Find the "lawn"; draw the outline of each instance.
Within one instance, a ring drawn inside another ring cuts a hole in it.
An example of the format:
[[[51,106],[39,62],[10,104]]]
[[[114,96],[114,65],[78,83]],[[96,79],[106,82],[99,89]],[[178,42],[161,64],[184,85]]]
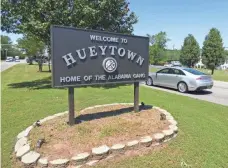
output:
[[[155,72],[159,70],[160,69],[152,67],[151,69],[150,67],[150,72]]]
[[[212,76],[213,79],[215,80],[228,82],[228,70],[215,70],[213,75]],[[198,69],[198,70],[207,74],[211,75],[211,70],[205,69]],[[160,69],[154,68],[150,68],[150,72],[155,72]]]
[[[176,139],[170,142],[168,146],[162,150],[150,153],[144,156],[140,156],[132,158],[127,158],[112,164],[110,163],[99,165],[103,167],[138,167],[155,167],[159,168],[174,167],[181,167],[182,162],[195,168],[215,168],[220,167],[224,168],[228,167],[228,143],[227,139],[228,135],[228,107],[194,99],[157,90],[153,90],[149,88],[140,87],[140,101],[167,109],[175,118],[179,124],[179,133]],[[11,155],[15,141],[15,137],[17,134],[35,121],[46,116],[67,110],[67,89],[52,89],[50,83],[51,82],[50,73],[46,72],[40,73],[37,72],[37,65],[16,65],[15,67],[8,69],[2,73],[2,167],[7,168],[11,168]],[[118,102],[133,102],[133,86],[112,86],[106,87],[87,87],[75,89],[75,105],[77,110],[93,105]]]
[[[228,82],[228,70],[215,70],[213,75],[212,76],[214,80],[223,81]],[[205,69],[198,69],[198,70],[210,75],[211,74],[211,70]]]

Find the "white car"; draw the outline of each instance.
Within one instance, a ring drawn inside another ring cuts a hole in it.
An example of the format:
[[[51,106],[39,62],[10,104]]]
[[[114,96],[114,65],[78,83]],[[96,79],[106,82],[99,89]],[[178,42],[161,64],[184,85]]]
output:
[[[172,67],[174,65],[170,64],[165,64],[164,67]]]
[[[171,63],[173,66],[180,67],[181,65],[182,64],[178,61],[171,61]]]
[[[15,56],[15,62],[20,62],[19,56]]]
[[[13,62],[13,57],[7,57],[6,60],[6,62]]]

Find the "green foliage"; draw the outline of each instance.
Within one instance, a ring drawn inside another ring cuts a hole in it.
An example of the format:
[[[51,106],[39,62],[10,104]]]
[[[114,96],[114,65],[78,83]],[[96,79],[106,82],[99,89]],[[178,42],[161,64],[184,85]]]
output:
[[[22,59],[26,57],[24,55],[16,46],[14,47],[10,50],[7,52],[8,57],[9,56],[14,56],[12,57],[16,56],[19,56],[21,60]]]
[[[214,69],[218,66],[224,63],[225,59],[225,56],[224,51],[222,38],[218,29],[214,28],[212,28],[209,33],[206,37],[205,40],[203,44],[202,53],[202,60],[205,65],[210,69],[212,70],[212,74],[214,73]]]
[[[1,60],[5,60],[7,55],[8,57],[9,55],[9,51],[12,50],[12,43],[11,39],[7,36],[5,36],[1,35]]]
[[[1,44],[12,44],[12,42],[10,38],[10,37],[2,35],[1,36]],[[2,46],[2,48],[6,48],[10,46]]]
[[[195,63],[196,64],[200,59],[200,47],[198,43],[192,34],[190,34],[184,39],[184,43],[181,49],[180,60],[180,62],[184,65],[188,66],[189,67],[193,67]]]
[[[166,32],[162,32],[162,31],[157,34],[153,35],[146,34],[148,35],[149,39],[151,46],[149,47],[150,61],[151,64],[163,64],[165,59],[166,59],[165,56],[165,50],[166,44],[170,39],[167,38],[167,36]]]
[[[149,38],[150,44],[153,45],[155,44],[159,46],[158,47],[163,49],[165,48],[168,41],[170,41],[169,37],[168,39],[167,36],[166,32],[162,32],[162,31],[154,35],[151,35],[147,34],[147,35]]]
[[[156,64],[156,65],[163,60],[164,60],[164,50],[158,47],[160,46],[157,45],[153,45],[149,47],[150,61],[151,64]]]
[[[228,60],[228,50],[225,50],[224,52],[225,60]]]
[[[14,45],[13,44],[11,40],[8,36],[1,35],[1,59],[4,60],[5,60],[7,56],[20,56],[20,58],[24,58],[22,52]]]
[[[37,55],[39,53],[43,53],[45,48],[45,44],[40,40],[39,39],[34,37],[35,36],[29,36],[27,35],[20,38],[17,40],[18,46],[19,47],[25,51],[26,55],[31,56]]]
[[[85,0],[62,0],[58,1],[52,0],[42,0],[38,1],[32,0],[33,1],[19,0],[10,1],[8,0],[2,0],[2,8],[1,12],[2,16],[2,23],[1,30],[4,31],[15,33],[31,34],[36,37],[40,39],[47,45],[50,46],[50,26],[53,25],[71,26],[72,27],[92,29],[100,29],[108,31],[120,32],[130,34],[133,32],[133,25],[138,21],[134,13],[135,12],[129,12],[128,4],[130,4],[125,0],[101,0],[97,1]]]
[[[165,61],[179,60],[180,56],[180,52],[182,51],[175,49],[173,50],[167,49],[165,51],[165,56],[167,60]]]
[[[37,58],[38,62],[39,71],[41,72],[42,70],[42,64],[44,60],[42,59],[44,59],[43,54],[44,56],[45,43],[40,40],[41,39],[34,37],[36,36],[28,35],[24,35],[23,38],[21,38],[17,40],[18,44],[19,47],[25,50],[27,57],[28,55],[29,61],[28,59],[30,66],[33,62],[33,58]],[[49,70],[50,72],[50,67]]]

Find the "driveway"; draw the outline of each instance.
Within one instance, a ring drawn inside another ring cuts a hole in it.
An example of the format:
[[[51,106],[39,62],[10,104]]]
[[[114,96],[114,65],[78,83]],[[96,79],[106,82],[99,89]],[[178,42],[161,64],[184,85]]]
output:
[[[20,60],[20,62],[8,62],[2,61],[1,64],[1,72],[2,72],[7,69],[17,64],[26,63],[26,61],[24,60]]]
[[[148,86],[144,84],[141,85],[144,85],[146,87],[153,89],[156,89],[164,91],[181,95],[191,97],[193,98],[207,101],[228,106],[228,82],[214,81],[214,85],[212,89],[208,90],[201,91],[199,92],[181,93],[175,90],[156,86]]]

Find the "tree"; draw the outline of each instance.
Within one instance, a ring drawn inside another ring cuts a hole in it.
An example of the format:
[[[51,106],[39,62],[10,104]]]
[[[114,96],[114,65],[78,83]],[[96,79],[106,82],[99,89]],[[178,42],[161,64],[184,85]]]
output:
[[[166,57],[167,61],[179,60],[180,58],[180,56],[181,50],[176,49],[170,50],[172,49],[166,49],[165,52]]]
[[[33,57],[39,58],[38,59],[39,71],[42,71],[42,66],[43,60],[42,60],[45,47],[45,45],[42,41],[35,37],[30,35],[24,35],[23,37],[17,40],[18,46],[19,47],[24,50],[27,56],[29,56],[29,63],[32,64]]]
[[[11,41],[10,37],[3,35],[1,35],[1,45],[4,44],[12,44],[12,41]]]
[[[159,47],[159,46],[155,44],[149,47],[150,60],[150,63],[153,64],[157,65],[162,63],[163,61],[164,63],[165,57],[164,50]]]
[[[60,0],[62,1],[48,0],[31,1],[23,0],[2,0],[2,7],[1,11],[2,19],[2,23],[1,30],[6,32],[17,33],[30,34],[34,36],[44,42],[47,46],[50,61],[50,25],[58,25],[75,27],[82,28],[102,30],[131,34],[133,31],[133,24],[137,23],[137,19],[134,12],[130,12],[128,5],[130,4],[125,0]],[[50,70],[50,63],[49,68]]]
[[[211,69],[211,73],[213,76],[214,70],[215,68],[220,65],[224,63],[225,59],[225,55],[224,51],[223,42],[222,38],[218,29],[214,28],[211,28],[209,32],[207,36],[206,36],[203,44],[202,53],[202,60],[205,65],[210,69]]]
[[[12,43],[11,39],[7,36],[1,35],[1,59],[6,59],[6,55],[8,55],[8,51],[12,49]]]
[[[184,39],[184,43],[181,49],[180,60],[180,62],[184,65],[188,66],[189,67],[193,67],[195,63],[196,64],[200,59],[200,47],[198,43],[192,34],[190,34]]]
[[[2,60],[6,59],[7,56],[20,56],[21,59],[23,55],[21,51],[17,48],[16,47],[12,42],[10,38],[10,37],[2,35],[1,36],[1,58]]]
[[[150,45],[154,45],[154,44],[158,45],[159,48],[165,49],[166,47],[167,42],[171,40],[168,38],[167,39],[167,35],[166,32],[161,31],[161,32],[158,33],[154,35],[147,34],[147,38],[148,36],[149,38]]]
[[[225,60],[228,60],[228,50],[225,50],[224,52],[225,56]]]
[[[171,40],[167,38],[167,36],[166,32],[162,32],[162,31],[154,35],[151,35],[147,34],[147,35],[149,38],[150,45],[151,45],[149,49],[150,55],[150,63],[157,64],[161,63],[163,61],[164,63],[165,57],[165,48],[168,41],[170,41]]]
[[[71,26],[72,27],[92,29],[103,30],[115,32],[119,32],[129,34],[133,33],[133,25],[138,21],[133,11],[131,13],[128,6],[130,4],[125,0],[63,0],[59,1],[53,0],[41,0],[37,1],[17,0],[2,0],[2,8],[1,12],[2,18],[2,23],[1,30],[6,32],[17,33],[30,34],[36,37],[45,43],[50,51],[50,26],[53,25]]]

